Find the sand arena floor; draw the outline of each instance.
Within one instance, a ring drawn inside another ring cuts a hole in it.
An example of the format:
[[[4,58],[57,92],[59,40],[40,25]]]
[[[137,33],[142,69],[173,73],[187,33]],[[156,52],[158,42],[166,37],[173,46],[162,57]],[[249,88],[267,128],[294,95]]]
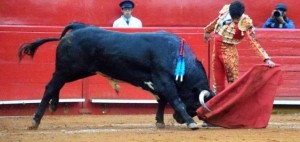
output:
[[[273,114],[268,127],[264,129],[235,129],[213,128],[200,128],[199,130],[193,131],[189,129],[184,125],[177,124],[171,115],[166,115],[165,118],[166,128],[162,129],[157,129],[155,126],[155,115],[85,115],[67,116],[59,115],[45,116],[38,130],[27,130],[27,127],[31,125],[31,116],[15,117],[0,117],[0,142],[84,142],[121,142],[125,141],[132,142],[163,142],[167,141],[172,142],[242,142],[300,142],[300,114],[283,114],[285,115]],[[195,116],[194,120],[196,120],[199,126],[203,122],[199,120]]]

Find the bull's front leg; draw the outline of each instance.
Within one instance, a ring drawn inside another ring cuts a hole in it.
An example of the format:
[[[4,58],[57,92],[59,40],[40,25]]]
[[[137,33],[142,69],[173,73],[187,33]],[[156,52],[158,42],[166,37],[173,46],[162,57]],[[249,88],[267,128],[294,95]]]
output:
[[[170,102],[171,106],[175,109],[175,111],[179,113],[179,114],[183,120],[187,125],[187,127],[193,130],[199,129],[199,128],[196,123],[188,113],[187,113],[185,104],[182,101],[179,97],[174,97]]]
[[[191,116],[187,113],[185,104],[182,101],[179,97],[177,90],[177,88],[175,82],[173,81],[173,77],[169,78],[168,79],[169,74],[165,72],[158,72],[152,75],[152,81],[155,86],[155,94],[159,95],[161,98],[161,96],[172,106],[175,111],[179,113],[182,118],[189,128],[193,130],[198,129],[198,127],[194,120],[193,120]],[[161,69],[156,69],[159,70]]]
[[[164,113],[165,107],[167,103],[168,102],[164,99],[166,98],[160,97],[160,99],[158,101],[158,107],[156,115],[156,127],[159,128],[165,128],[164,117]]]

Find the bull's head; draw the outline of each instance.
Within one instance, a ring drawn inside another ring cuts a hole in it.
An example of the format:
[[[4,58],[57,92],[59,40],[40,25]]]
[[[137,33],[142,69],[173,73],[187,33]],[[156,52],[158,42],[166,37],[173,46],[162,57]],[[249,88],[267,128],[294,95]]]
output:
[[[206,106],[205,102],[206,102],[212,98],[215,94],[206,90],[203,90],[199,93],[191,95],[188,96],[190,97],[186,97],[182,98],[182,99],[186,106],[186,110],[188,114],[192,117],[196,116],[197,115],[196,110],[201,106],[208,111],[210,111],[208,107]],[[181,116],[178,112],[175,111],[173,115],[173,117],[177,122],[181,124],[185,123]]]

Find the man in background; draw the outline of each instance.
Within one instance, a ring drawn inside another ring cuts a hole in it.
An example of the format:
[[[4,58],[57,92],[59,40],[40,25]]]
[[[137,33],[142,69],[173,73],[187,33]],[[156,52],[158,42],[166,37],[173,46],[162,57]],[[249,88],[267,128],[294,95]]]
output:
[[[115,28],[142,28],[142,22],[137,18],[132,16],[133,9],[135,5],[133,1],[129,0],[123,0],[119,5],[123,14],[121,17],[114,21],[113,26]]]

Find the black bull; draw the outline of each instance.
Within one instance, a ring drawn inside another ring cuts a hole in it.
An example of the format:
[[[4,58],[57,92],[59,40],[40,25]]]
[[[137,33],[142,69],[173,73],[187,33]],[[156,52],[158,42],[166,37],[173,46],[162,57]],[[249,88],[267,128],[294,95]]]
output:
[[[186,123],[189,128],[197,130],[198,126],[192,118],[196,115],[196,109],[200,107],[199,96],[206,96],[206,100],[214,96],[209,87],[209,83],[205,71],[201,62],[197,60],[195,56],[187,44],[183,44],[184,48],[185,64],[185,74],[182,82],[175,80],[174,72],[178,55],[181,44],[181,39],[176,35],[166,32],[132,33],[124,33],[105,30],[94,26],[90,26],[80,23],[71,23],[65,27],[60,38],[50,38],[40,39],[33,42],[22,45],[19,50],[19,56],[20,62],[25,54],[33,57],[38,47],[47,42],[60,40],[56,53],[56,58],[55,71],[51,80],[47,85],[42,99],[35,114],[30,128],[37,129],[49,103],[50,110],[55,111],[57,107],[59,99],[59,92],[66,82],[70,82],[90,76],[94,75],[99,72],[111,78],[118,80],[127,82],[135,86],[141,87],[145,90],[149,91],[158,97],[158,107],[156,117],[156,127],[164,127],[164,110],[167,103],[171,105],[175,111],[173,115],[177,122],[182,123]]]

